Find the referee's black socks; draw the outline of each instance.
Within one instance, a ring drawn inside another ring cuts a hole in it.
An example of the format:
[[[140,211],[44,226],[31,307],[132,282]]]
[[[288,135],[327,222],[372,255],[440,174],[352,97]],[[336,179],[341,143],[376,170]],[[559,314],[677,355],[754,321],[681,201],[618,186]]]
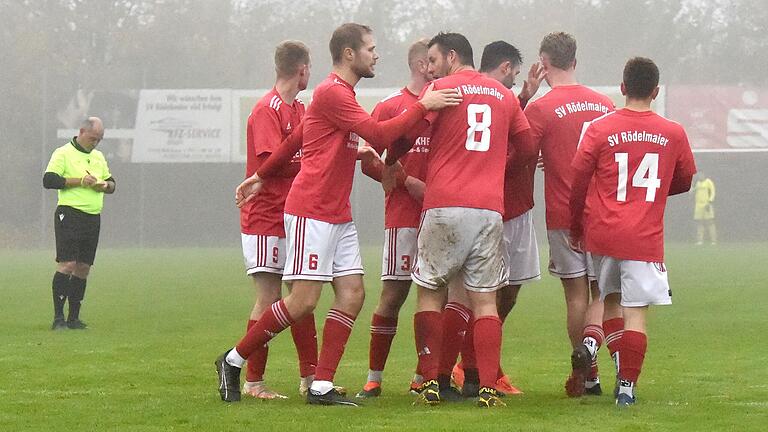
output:
[[[86,279],[77,278],[73,275],[70,280],[68,286],[68,292],[67,296],[69,303],[68,317],[67,321],[72,322],[78,320],[82,300],[83,300],[86,287]]]
[[[52,291],[54,310],[54,319],[59,320],[64,320],[64,311],[63,311],[69,288],[70,275],[57,272],[54,275],[52,285]]]

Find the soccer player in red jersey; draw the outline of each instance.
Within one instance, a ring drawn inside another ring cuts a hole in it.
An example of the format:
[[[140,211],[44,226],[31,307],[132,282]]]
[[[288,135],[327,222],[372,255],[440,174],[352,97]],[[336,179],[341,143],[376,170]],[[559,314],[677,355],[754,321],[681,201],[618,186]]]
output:
[[[411,284],[411,264],[415,258],[417,233],[421,212],[429,144],[429,130],[417,137],[413,148],[401,160],[404,172],[404,182],[385,195],[385,234],[381,272],[382,287],[381,296],[371,321],[370,333],[369,368],[367,383],[356,396],[360,398],[378,397],[381,393],[382,374],[397,329],[399,312],[408,295]],[[411,76],[408,85],[379,102],[373,110],[372,118],[382,121],[396,117],[418,100],[418,95],[431,80],[428,70],[427,49],[428,39],[413,42],[408,51],[408,64]],[[378,181],[382,180],[380,159],[370,159],[374,163],[363,162],[362,169],[365,174]],[[418,368],[410,387],[412,391],[417,391],[422,381]],[[375,150],[381,154],[385,149],[377,145]]]
[[[647,346],[646,321],[648,305],[671,305],[671,293],[665,264],[663,239],[665,206],[668,196],[686,192],[690,189],[696,166],[687,136],[681,125],[656,114],[651,110],[651,103],[658,94],[659,70],[651,59],[637,57],[629,60],[624,68],[621,89],[626,98],[625,108],[592,121],[586,129],[572,164],[575,173],[570,200],[571,215],[570,240],[574,249],[591,251],[605,308],[604,329],[616,327],[616,331],[623,331],[618,341],[618,350],[615,358],[618,365],[616,404],[623,407],[636,403],[634,391],[642,366]],[[621,328],[618,321],[623,316]]]
[[[545,78],[551,88],[549,92],[526,107],[525,112],[531,127],[531,133],[541,152],[543,160],[547,233],[550,257],[549,272],[562,280],[567,308],[567,329],[573,351],[571,356],[572,372],[565,384],[566,393],[573,397],[588,394],[598,395],[602,392],[597,371],[597,352],[604,339],[601,323],[602,308],[597,287],[588,280],[594,277],[587,254],[575,252],[569,247],[567,238],[570,221],[569,200],[573,170],[570,165],[578,144],[578,140],[584,124],[613,110],[614,106],[609,98],[577,83],[575,78],[576,56],[576,41],[570,34],[557,32],[546,35],[540,46],[540,58],[546,72]]]
[[[333,72],[315,88],[312,103],[306,113],[301,128],[288,138],[291,143],[269,157],[254,175],[244,181],[236,190],[236,202],[241,205],[253,199],[262,189],[264,180],[275,176],[277,171],[290,157],[297,141],[302,151],[301,169],[294,181],[286,199],[284,219],[287,243],[287,252],[283,280],[292,282],[291,294],[271,305],[235,347],[215,361],[219,378],[219,392],[223,401],[236,401],[240,399],[239,374],[245,359],[280,332],[313,312],[325,282],[332,282],[335,299],[325,321],[322,344],[314,379],[307,394],[309,404],[357,406],[335,389],[332,380],[364,298],[363,272],[356,229],[352,220],[349,199],[358,151],[359,137],[386,147],[414,126],[430,111],[459,104],[461,98],[455,90],[429,91],[403,114],[386,122],[377,122],[356,102],[354,88],[360,79],[373,77],[377,56],[371,28],[350,22],[334,30],[329,46],[333,60]],[[300,135],[300,140],[291,138]]]
[[[455,33],[440,33],[430,41],[428,54],[431,74],[435,77],[434,88],[455,88],[464,96],[461,104],[427,116],[425,123],[432,127],[422,219],[418,234],[417,259],[413,267],[412,278],[418,284],[417,312],[414,318],[415,333],[422,335],[418,349],[425,381],[419,399],[428,405],[441,402],[440,388],[437,379],[442,346],[441,315],[446,299],[448,282],[456,277],[461,277],[474,315],[474,345],[477,355],[480,383],[478,405],[485,407],[503,405],[495,388],[500,357],[501,326],[496,307],[496,291],[506,284],[506,270],[503,263],[502,226],[504,173],[507,163],[508,142],[516,148],[510,165],[522,164],[536,156],[530,139],[527,122],[516,97],[500,83],[474,70],[472,48],[465,36]],[[412,143],[401,149],[399,141],[388,151],[386,163],[392,165]]]
[[[300,167],[300,155],[298,152],[280,174],[266,181],[259,196],[241,207],[240,214],[242,245],[247,274],[252,276],[257,296],[248,324],[248,328],[254,325],[266,309],[281,298],[282,276],[285,263],[286,247],[283,219],[283,207],[292,182]],[[256,103],[247,121],[247,154],[246,177],[250,177],[300,123],[305,111],[304,104],[296,97],[299,92],[307,88],[310,76],[310,55],[306,45],[298,41],[285,41],[276,46],[275,61],[277,79],[274,88]],[[317,347],[314,315],[310,314],[290,328],[300,362],[301,387],[306,387],[314,374],[317,361]],[[264,399],[287,398],[265,386],[263,377],[267,361],[268,345],[259,347],[249,356],[243,392],[257,398]]]
[[[508,277],[507,285],[498,291],[497,304],[499,317],[503,323],[514,306],[522,284],[540,279],[539,255],[531,210],[534,206],[533,195],[533,179],[536,166],[532,163],[519,169],[507,170],[505,174],[504,191],[503,240]],[[485,46],[481,59],[480,72],[498,81],[510,90],[515,84],[515,79],[521,71],[522,57],[518,49],[505,41],[495,41]],[[466,396],[476,394],[479,384],[472,345],[472,326],[461,330],[466,330],[462,352],[462,362],[454,367],[452,376],[457,385],[462,386],[462,394]],[[537,62],[532,65],[518,98],[523,107],[536,92],[543,77],[543,67]],[[497,390],[506,394],[522,394],[512,383],[500,367],[496,384]],[[448,322],[459,322],[454,319]]]

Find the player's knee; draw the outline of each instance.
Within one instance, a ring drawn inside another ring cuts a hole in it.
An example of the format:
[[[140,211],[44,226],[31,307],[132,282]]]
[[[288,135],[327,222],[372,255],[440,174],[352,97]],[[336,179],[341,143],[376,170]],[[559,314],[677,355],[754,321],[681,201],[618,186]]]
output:
[[[76,269],[76,262],[72,261],[69,261],[65,262],[61,262],[57,263],[57,272],[68,275],[70,275],[74,273]]]
[[[74,270],[72,274],[77,277],[81,279],[85,279],[88,277],[90,270],[90,265],[85,263],[76,263],[75,266]]]

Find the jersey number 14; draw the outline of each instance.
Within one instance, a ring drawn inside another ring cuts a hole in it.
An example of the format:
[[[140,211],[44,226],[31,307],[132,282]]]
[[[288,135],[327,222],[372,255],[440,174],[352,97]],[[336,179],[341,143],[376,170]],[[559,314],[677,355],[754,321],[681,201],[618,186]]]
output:
[[[639,188],[646,188],[645,202],[654,202],[657,190],[661,185],[661,181],[658,177],[658,167],[659,155],[655,153],[646,153],[643,158],[633,176],[632,181],[632,187]],[[628,153],[615,153],[615,160],[618,165],[617,201],[624,202],[627,200],[628,172]]]

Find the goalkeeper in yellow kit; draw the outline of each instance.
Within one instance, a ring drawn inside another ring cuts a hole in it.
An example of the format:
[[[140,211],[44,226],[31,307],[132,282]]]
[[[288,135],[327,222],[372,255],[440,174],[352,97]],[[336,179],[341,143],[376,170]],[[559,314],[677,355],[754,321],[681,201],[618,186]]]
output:
[[[717,241],[717,236],[713,204],[715,197],[715,183],[703,173],[700,173],[699,177],[694,187],[694,197],[695,201],[694,216],[697,226],[697,245],[702,245],[704,242],[705,234],[708,233],[711,244],[715,245]]]

